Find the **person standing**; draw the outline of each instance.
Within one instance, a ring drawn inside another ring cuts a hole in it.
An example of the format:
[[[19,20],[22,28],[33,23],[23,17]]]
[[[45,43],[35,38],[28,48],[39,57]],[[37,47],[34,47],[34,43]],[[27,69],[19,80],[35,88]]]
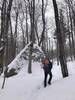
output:
[[[42,61],[44,72],[44,87],[48,86],[47,85],[47,78],[49,74],[48,84],[50,85],[51,84],[52,76],[52,72],[51,71],[52,67],[52,63],[48,58],[44,58]]]

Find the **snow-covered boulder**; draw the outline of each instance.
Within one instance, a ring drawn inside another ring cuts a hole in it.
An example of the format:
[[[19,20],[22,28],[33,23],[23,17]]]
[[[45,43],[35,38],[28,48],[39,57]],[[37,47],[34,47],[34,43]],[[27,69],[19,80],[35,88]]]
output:
[[[17,74],[20,70],[21,69],[24,67],[26,67],[27,69],[29,57],[29,50],[30,42],[27,46],[26,44],[26,47],[23,49],[21,51],[16,57],[8,66],[8,71],[6,72],[11,76]],[[33,50],[32,57],[33,61],[40,61],[41,57],[45,56],[44,55],[44,54],[40,47],[36,44],[33,45],[33,48],[32,52]],[[13,72],[13,73],[12,74],[12,72]],[[9,74],[9,73],[10,73],[11,74]]]

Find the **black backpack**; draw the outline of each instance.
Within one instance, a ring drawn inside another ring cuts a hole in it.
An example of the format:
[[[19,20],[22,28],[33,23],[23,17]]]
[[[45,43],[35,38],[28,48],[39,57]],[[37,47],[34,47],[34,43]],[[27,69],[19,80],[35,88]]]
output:
[[[48,65],[51,70],[53,65],[51,61],[50,60]]]

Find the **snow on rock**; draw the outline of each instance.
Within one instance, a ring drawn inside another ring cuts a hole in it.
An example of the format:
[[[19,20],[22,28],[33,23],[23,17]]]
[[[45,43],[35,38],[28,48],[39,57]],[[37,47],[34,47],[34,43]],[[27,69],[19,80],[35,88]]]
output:
[[[8,66],[9,70],[8,71],[13,68],[15,68],[18,72],[18,68],[22,68],[26,66],[27,66],[29,57],[28,54],[29,56],[29,47],[31,43],[30,43],[27,45],[26,46],[16,57]],[[33,47],[33,51],[32,56],[34,61],[36,58],[36,61],[42,57],[43,55],[44,57],[44,54],[40,47],[36,44],[35,43]]]
[[[23,67],[23,64],[26,65],[26,61],[22,58],[21,57],[21,56],[26,50],[31,43],[30,43],[27,45],[26,46],[16,57],[8,66],[9,70],[12,68],[19,69],[17,68]]]

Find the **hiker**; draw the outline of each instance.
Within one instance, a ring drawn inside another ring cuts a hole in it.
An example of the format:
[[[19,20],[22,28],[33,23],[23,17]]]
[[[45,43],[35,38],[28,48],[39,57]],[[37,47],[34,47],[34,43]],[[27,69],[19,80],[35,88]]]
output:
[[[49,78],[48,83],[50,85],[51,84],[52,76],[52,72],[51,71],[52,67],[52,63],[48,58],[44,58],[42,61],[44,72],[44,87],[48,86],[47,85],[47,78],[49,74]]]

